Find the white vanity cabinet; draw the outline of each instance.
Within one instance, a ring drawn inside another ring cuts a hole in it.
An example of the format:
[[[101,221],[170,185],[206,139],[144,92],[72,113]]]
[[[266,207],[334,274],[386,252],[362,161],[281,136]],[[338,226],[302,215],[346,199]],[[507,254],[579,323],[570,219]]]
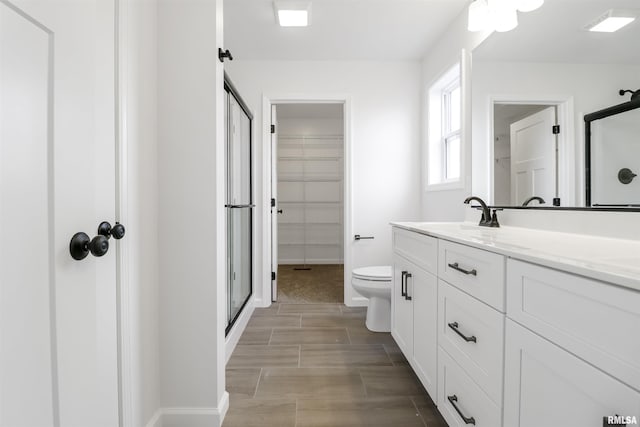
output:
[[[510,259],[507,268],[507,326],[506,333],[504,425],[517,427],[551,425],[600,427],[604,416],[616,415],[635,416],[640,419],[640,292],[528,263]]]
[[[418,224],[408,229],[394,226],[394,287],[392,317],[392,333],[432,397],[449,426],[504,427],[601,427],[605,416],[622,416],[640,423],[640,279],[632,270],[619,270],[620,279],[616,277],[616,268],[606,265],[608,276],[604,275],[587,260],[576,259],[571,244],[559,250],[566,236],[544,236],[557,244],[552,249],[560,256],[551,256],[546,252],[548,243],[538,245],[535,251],[511,243],[500,246],[500,229],[486,232],[488,244],[478,242],[484,230],[446,224]],[[534,230],[505,230],[507,238],[534,246],[540,238]],[[586,254],[596,253],[603,241],[595,239],[580,249]],[[437,382],[431,373],[437,363]],[[436,336],[427,332],[435,325]],[[470,237],[465,240],[464,233],[468,228]],[[640,247],[633,247],[635,253],[640,252]]]
[[[481,427],[501,426],[502,414],[503,358],[504,342],[504,312],[505,256],[440,239],[438,243],[439,248],[438,265],[439,288],[438,341],[440,350],[438,364],[438,408],[450,426],[461,426],[472,424]]]
[[[394,247],[391,333],[429,394],[435,401],[437,390],[437,279],[435,275],[437,267],[437,239],[399,229],[394,229],[393,240]]]

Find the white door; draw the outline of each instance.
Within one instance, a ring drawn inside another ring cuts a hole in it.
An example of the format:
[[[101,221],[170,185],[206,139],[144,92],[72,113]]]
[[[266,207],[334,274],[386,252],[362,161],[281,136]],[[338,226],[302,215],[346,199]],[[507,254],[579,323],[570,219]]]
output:
[[[539,196],[549,203],[556,197],[556,166],[557,162],[556,147],[556,136],[553,132],[553,127],[556,123],[556,112],[555,107],[550,107],[512,124],[511,129],[511,202],[515,205],[520,205],[528,198],[532,196]]]
[[[413,304],[416,308],[413,312],[413,323],[414,339],[412,360],[417,374],[425,388],[433,400],[437,400],[437,358],[438,282],[435,276],[419,268],[414,267],[411,272],[412,276],[409,280],[409,289]]]
[[[278,165],[277,132],[277,121],[276,106],[272,104],[271,109],[271,247],[272,251],[271,266],[271,271],[276,274],[274,278],[272,274],[272,302],[277,301],[277,283],[278,261],[278,211],[279,211],[277,194],[278,184],[277,163]]]
[[[407,283],[411,281],[411,277],[407,280],[407,274],[411,274],[415,268],[403,259],[394,254],[393,261],[392,307],[392,313],[391,334],[405,355],[411,358],[413,354],[413,336],[414,332],[413,325],[413,305],[412,300],[409,300],[407,294]]]
[[[100,259],[91,255],[81,261],[72,260],[69,250],[70,239],[77,232],[83,231],[93,238],[101,221],[115,221],[115,97],[114,0],[0,0],[0,427],[46,427],[50,426],[111,427],[118,425],[118,387],[115,241],[110,239],[111,249]]]

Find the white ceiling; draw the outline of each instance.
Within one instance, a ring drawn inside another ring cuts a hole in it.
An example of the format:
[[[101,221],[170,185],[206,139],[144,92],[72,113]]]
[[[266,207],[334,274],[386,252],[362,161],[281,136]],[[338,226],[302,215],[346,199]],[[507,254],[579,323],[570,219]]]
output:
[[[277,25],[272,0],[224,0],[224,31],[225,48],[230,49],[236,59],[311,60],[420,60],[449,24],[465,9],[471,0],[312,0],[311,25],[305,28],[282,28]]]
[[[609,9],[637,10],[640,17],[640,0],[547,0],[541,8],[533,12],[519,14],[520,25],[514,30],[506,33],[494,33],[472,52],[474,60],[492,60],[497,61],[581,63],[640,64],[640,19],[615,33],[597,33],[586,31],[584,27]]]
[[[343,104],[279,104],[276,106],[278,119],[318,118],[323,119],[338,119],[343,117]]]

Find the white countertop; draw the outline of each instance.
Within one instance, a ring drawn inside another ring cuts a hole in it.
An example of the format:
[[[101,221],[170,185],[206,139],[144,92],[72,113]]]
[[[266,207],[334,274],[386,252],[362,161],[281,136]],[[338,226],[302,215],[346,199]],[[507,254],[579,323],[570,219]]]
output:
[[[640,241],[610,238],[506,226],[498,228],[480,227],[477,223],[463,222],[454,223],[404,222],[391,222],[392,226],[502,254],[507,256],[615,284],[640,291]]]

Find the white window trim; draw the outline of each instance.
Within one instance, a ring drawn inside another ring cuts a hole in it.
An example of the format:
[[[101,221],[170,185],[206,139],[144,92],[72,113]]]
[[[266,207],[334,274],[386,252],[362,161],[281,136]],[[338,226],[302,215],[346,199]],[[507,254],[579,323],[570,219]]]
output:
[[[465,103],[464,95],[462,61],[452,66],[430,85],[427,92],[428,119],[427,126],[425,170],[425,192],[442,191],[465,188],[466,175],[465,165],[464,122]],[[446,138],[450,138],[458,134],[460,138],[460,175],[457,179],[441,180],[431,183],[431,170],[433,166],[432,159],[436,159],[441,172],[438,174],[442,177],[446,168],[446,154],[444,150]],[[461,125],[458,131],[444,134],[445,120],[443,113],[448,110],[445,107],[443,93],[453,90],[456,86],[460,86],[461,96]],[[434,111],[435,104],[438,111]]]

